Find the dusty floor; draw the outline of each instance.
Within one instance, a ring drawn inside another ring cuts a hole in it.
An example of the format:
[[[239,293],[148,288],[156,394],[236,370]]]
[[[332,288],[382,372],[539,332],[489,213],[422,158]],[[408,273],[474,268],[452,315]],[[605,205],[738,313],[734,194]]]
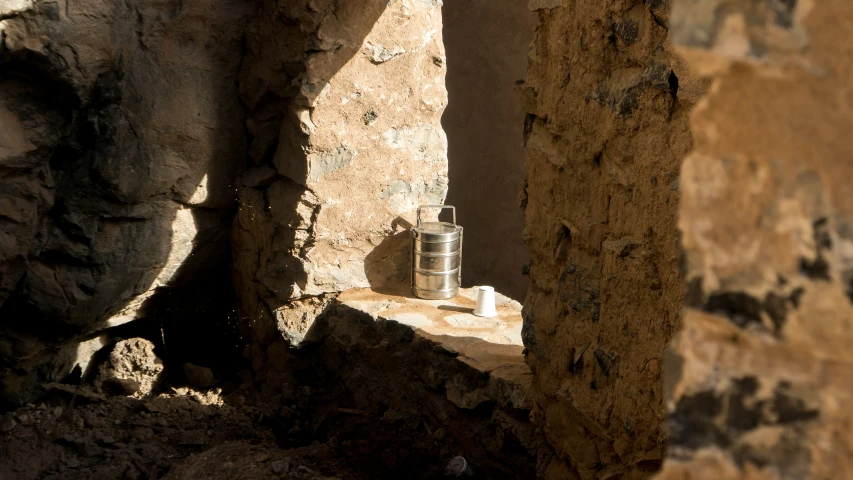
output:
[[[441,425],[432,424],[418,412],[393,411],[379,405],[371,412],[353,409],[343,386],[326,384],[323,373],[308,360],[297,370],[292,382],[279,391],[265,391],[250,381],[248,372],[242,372],[208,390],[163,384],[160,393],[141,399],[104,393],[91,386],[50,385],[42,402],[0,415],[0,479],[264,479],[269,478],[308,479],[340,478],[344,479],[443,478],[449,461],[461,453]]]

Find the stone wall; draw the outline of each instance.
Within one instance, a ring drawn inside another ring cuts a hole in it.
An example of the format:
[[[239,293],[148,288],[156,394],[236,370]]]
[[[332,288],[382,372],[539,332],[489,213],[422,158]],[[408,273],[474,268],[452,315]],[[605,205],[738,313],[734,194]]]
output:
[[[40,381],[61,377],[78,365],[85,370],[90,354],[104,343],[99,332],[147,315],[157,299],[227,263],[228,232],[234,208],[233,180],[245,159],[244,114],[237,95],[237,75],[242,54],[242,35],[247,13],[245,2],[196,0],[68,2],[22,0],[0,2],[0,347],[2,390],[0,401],[28,399]],[[218,286],[228,292],[228,278]]]
[[[0,80],[4,87],[0,95],[0,342],[7,399],[19,400],[34,395],[37,383],[63,377],[78,366],[85,372],[89,357],[109,340],[104,331],[144,317],[159,319],[165,335],[182,343],[179,354],[196,355],[206,343],[187,332],[233,336],[231,279],[240,299],[243,332],[254,347],[248,352],[258,369],[266,362],[269,345],[276,356],[300,341],[315,317],[338,291],[356,286],[391,292],[409,287],[409,228],[418,204],[442,203],[447,191],[447,145],[439,120],[447,102],[440,0],[369,1],[309,0],[212,5],[204,0],[137,5],[132,2],[81,3],[65,7],[53,1],[0,2]],[[213,310],[227,321],[213,320]]]
[[[664,348],[678,327],[683,285],[679,275],[676,218],[679,201],[679,163],[692,146],[687,114],[703,89],[667,45],[668,2],[531,0],[528,6],[538,12],[539,21],[530,55],[530,70],[520,92],[526,115],[524,134],[527,150],[525,239],[531,255],[530,286],[524,305],[524,336],[528,361],[535,373],[536,405],[532,414],[559,455],[548,469],[547,478],[645,478],[660,467],[665,445],[661,365]]]
[[[379,289],[409,288],[409,228],[418,204],[442,203],[447,190],[447,143],[439,121],[447,101],[444,79],[446,61],[442,44],[440,1],[414,0],[315,0],[286,2],[265,1],[247,31],[247,51],[240,82],[241,97],[251,111],[247,125],[252,138],[249,153],[253,165],[240,180],[238,188],[240,207],[233,233],[235,284],[253,343],[251,357],[257,369],[285,350],[278,338],[293,346],[299,343],[315,317],[338,291],[355,286]]]
[[[851,432],[853,315],[853,197],[850,193],[853,151],[849,136],[853,123],[853,58],[851,51],[853,4],[841,0],[788,2],[680,1],[673,2],[672,39],[696,71],[712,79],[712,87],[690,119],[696,145],[682,167],[682,203],[679,224],[685,258],[684,279],[687,285],[683,331],[678,334],[664,366],[669,414],[669,449],[662,479],[782,479],[853,478],[853,439]]]
[[[523,273],[529,259],[522,237],[524,218],[518,204],[518,191],[524,179],[525,152],[522,143],[522,121],[524,117],[514,84],[526,76],[528,51],[537,17],[522,1],[468,0],[446,2],[442,8],[444,41],[448,59],[447,86],[449,102],[441,120],[448,138],[449,180],[447,203],[456,206],[459,223],[464,226],[463,285],[492,285],[499,291],[517,300],[523,300],[528,282]]]

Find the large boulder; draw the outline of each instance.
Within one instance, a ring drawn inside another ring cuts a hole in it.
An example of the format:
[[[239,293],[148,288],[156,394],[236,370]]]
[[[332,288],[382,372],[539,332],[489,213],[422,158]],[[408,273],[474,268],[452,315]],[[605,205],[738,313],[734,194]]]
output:
[[[228,232],[235,203],[233,182],[245,156],[244,114],[237,95],[237,74],[243,48],[242,39],[247,11],[244,2],[203,0],[146,2],[88,1],[69,3],[24,0],[0,3],[0,146],[0,351],[2,355],[2,400],[26,400],[38,382],[63,376],[80,364],[74,355],[57,356],[56,351],[74,351],[82,338],[93,338],[99,331],[143,317],[157,295],[188,282],[193,275],[227,259]]]

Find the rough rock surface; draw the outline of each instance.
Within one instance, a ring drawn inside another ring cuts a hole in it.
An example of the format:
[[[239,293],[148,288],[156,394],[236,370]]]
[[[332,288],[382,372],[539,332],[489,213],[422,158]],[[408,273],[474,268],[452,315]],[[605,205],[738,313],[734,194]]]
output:
[[[212,479],[216,478],[240,480],[253,480],[266,477],[288,480],[340,480],[335,477],[322,475],[304,465],[296,465],[293,458],[282,454],[280,450],[270,445],[259,446],[246,442],[228,442],[192,456],[182,462],[165,476],[163,480],[191,480],[201,478]]]
[[[678,1],[673,2],[672,39],[695,70],[712,78],[712,87],[690,118],[696,145],[681,169],[682,200],[679,224],[685,258],[686,310],[683,324],[664,365],[669,436],[668,456],[661,479],[798,479],[853,478],[853,437],[851,433],[853,342],[853,198],[850,194],[853,148],[848,136],[853,126],[853,57],[850,53],[852,3],[838,0],[787,2]]]
[[[105,362],[99,368],[93,385],[103,390],[109,387],[109,383],[118,384],[128,389],[124,393],[135,398],[145,398],[151,396],[162,380],[164,367],[162,360],[156,356],[153,343],[140,337],[120,341],[116,343]],[[129,382],[135,383],[135,387],[130,391]]]
[[[524,305],[524,340],[535,377],[536,403],[532,414],[559,455],[547,471],[547,478],[644,478],[660,466],[665,444],[661,365],[664,347],[678,327],[683,287],[679,276],[676,219],[679,197],[679,162],[692,146],[687,114],[703,89],[667,46],[667,2],[539,0],[529,2],[530,8],[538,11],[539,23],[529,55],[530,68],[526,82],[518,87],[526,113],[525,136],[527,151],[526,189],[521,198],[526,217],[525,239],[531,254],[530,287]]]
[[[320,0],[284,2],[265,1],[247,30],[247,53],[240,78],[240,95],[250,111],[247,124],[251,139],[249,153],[253,166],[240,180],[238,190],[240,206],[233,233],[235,284],[253,341],[251,356],[254,366],[264,365],[274,341],[283,337],[288,344],[298,345],[317,313],[324,309],[332,295],[347,288],[407,282],[408,228],[417,205],[442,203],[447,189],[446,139],[438,121],[447,102],[444,84],[444,55],[441,32],[441,1]]]
[[[0,343],[3,359],[1,400],[22,400],[32,395],[36,382],[63,376],[79,363],[79,343],[96,332],[146,315],[146,308],[158,292],[187,283],[192,275],[228,259],[226,252],[234,200],[233,180],[245,157],[244,115],[236,91],[247,5],[243,2],[200,0],[69,2],[21,0],[0,2]]]

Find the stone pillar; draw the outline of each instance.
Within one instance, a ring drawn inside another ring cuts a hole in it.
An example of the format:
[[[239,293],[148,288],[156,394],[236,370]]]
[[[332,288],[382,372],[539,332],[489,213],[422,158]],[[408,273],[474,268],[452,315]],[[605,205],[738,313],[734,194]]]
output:
[[[853,82],[853,57],[851,51],[853,4],[842,0],[786,2],[674,1],[672,37],[684,58],[714,83],[690,120],[696,146],[683,165],[680,223],[687,289],[683,330],[678,334],[664,365],[669,436],[668,458],[661,479],[770,479],[853,478],[853,441],[851,413],[853,404],[853,197],[850,185],[853,178]]]
[[[524,305],[524,340],[535,377],[536,405],[532,414],[559,455],[548,469],[548,478],[644,478],[659,467],[664,451],[661,363],[664,347],[678,327],[682,296],[676,231],[679,163],[692,146],[687,114],[702,89],[667,46],[668,9],[664,2],[580,2],[569,0],[531,0],[528,5],[538,12],[539,22],[531,51],[528,77],[520,92],[526,113],[525,134],[527,153],[525,238],[531,255],[530,288]]]
[[[316,316],[335,293],[351,287],[389,288],[408,285],[408,228],[417,205],[442,203],[447,190],[446,140],[439,121],[447,101],[444,83],[445,61],[441,32],[441,2],[436,0],[304,0],[288,2],[266,1],[248,31],[248,51],[241,80],[241,96],[251,110],[248,127],[253,139],[249,152],[254,166],[242,177],[238,190],[240,209],[233,233],[235,282],[254,345],[252,357],[257,368],[265,363],[269,345],[282,337],[289,345],[299,344]]]

